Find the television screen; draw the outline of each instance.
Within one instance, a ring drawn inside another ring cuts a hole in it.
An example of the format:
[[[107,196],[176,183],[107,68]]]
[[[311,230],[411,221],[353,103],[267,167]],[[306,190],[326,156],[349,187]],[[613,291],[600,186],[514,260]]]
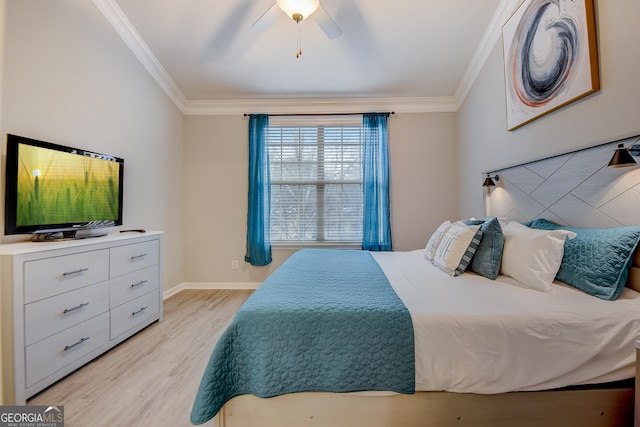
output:
[[[5,196],[5,234],[46,233],[121,225],[122,221],[123,159],[98,153],[8,134],[7,141],[6,191]]]

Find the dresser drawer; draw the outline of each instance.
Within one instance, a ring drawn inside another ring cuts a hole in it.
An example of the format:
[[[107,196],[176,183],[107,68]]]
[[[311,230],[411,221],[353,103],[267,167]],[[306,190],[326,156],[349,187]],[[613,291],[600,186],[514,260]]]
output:
[[[151,291],[159,288],[159,276],[158,265],[154,266],[123,275],[110,280],[110,306],[115,307],[133,299],[143,295]]]
[[[105,249],[30,261],[24,263],[24,295],[26,304],[76,289],[85,286],[107,280],[109,276],[109,258],[108,249]]]
[[[29,345],[105,312],[109,310],[109,287],[107,281],[102,282],[32,303],[25,306],[25,344]]]
[[[108,332],[109,320],[109,313],[102,314],[31,345],[26,348],[26,376],[27,388],[57,371],[106,344],[109,340]]]
[[[134,244],[115,247],[110,249],[110,255],[111,259],[110,268],[110,277],[115,277],[138,270],[146,268],[150,266],[158,264],[159,254],[159,243],[156,239],[151,241],[143,242]]]
[[[111,310],[111,339],[114,339],[128,330],[153,317],[158,316],[159,306],[159,290],[155,290],[119,306]]]

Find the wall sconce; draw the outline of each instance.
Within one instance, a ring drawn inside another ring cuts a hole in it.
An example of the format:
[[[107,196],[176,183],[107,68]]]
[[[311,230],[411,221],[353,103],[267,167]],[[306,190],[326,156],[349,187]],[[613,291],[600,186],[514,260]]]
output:
[[[490,173],[486,173],[486,177],[482,186],[488,189],[490,189],[490,187],[495,187],[496,185],[497,184],[493,181],[499,181],[499,175],[496,174],[493,178],[493,180],[491,176],[490,177]]]
[[[619,168],[633,166],[637,166],[637,163],[632,156],[632,153],[635,157],[640,155],[640,144],[635,144],[628,149],[624,147],[624,144],[620,143],[614,153],[610,161],[607,166],[614,168]]]

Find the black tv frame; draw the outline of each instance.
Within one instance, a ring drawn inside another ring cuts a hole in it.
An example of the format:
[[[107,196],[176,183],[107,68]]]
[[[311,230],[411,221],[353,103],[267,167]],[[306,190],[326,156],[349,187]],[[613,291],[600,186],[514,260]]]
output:
[[[6,145],[5,190],[5,216],[4,235],[34,234],[32,240],[37,241],[97,237],[105,234],[89,234],[83,235],[77,234],[78,231],[91,230],[122,225],[123,217],[124,162],[122,158],[73,147],[11,134],[7,134]],[[81,222],[50,224],[39,224],[24,226],[17,226],[17,216],[18,182],[17,178],[18,170],[18,144],[25,144],[63,152],[107,160],[117,162],[119,166],[118,217],[114,220],[99,220],[87,222]]]

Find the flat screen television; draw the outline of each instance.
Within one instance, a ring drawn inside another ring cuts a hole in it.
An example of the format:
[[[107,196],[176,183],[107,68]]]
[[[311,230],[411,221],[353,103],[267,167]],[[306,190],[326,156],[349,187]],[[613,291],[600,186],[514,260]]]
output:
[[[83,235],[77,231],[122,225],[124,160],[121,158],[10,134],[7,137],[5,188],[5,235],[24,234],[34,234],[33,240],[41,240],[88,237],[99,235],[94,232]]]

